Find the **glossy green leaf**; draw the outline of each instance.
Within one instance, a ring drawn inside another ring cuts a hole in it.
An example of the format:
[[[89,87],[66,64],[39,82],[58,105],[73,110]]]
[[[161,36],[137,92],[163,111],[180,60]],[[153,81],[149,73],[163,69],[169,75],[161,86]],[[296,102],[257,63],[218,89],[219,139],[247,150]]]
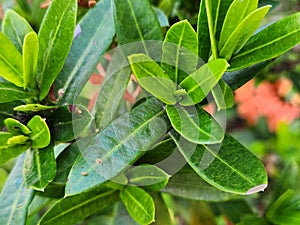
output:
[[[94,71],[96,66],[103,55],[110,45],[115,34],[113,18],[113,13],[112,0],[101,0],[95,7],[91,8],[87,14],[81,19],[77,27],[80,31],[74,39],[68,56],[62,70],[55,81],[54,86],[55,94],[61,104],[67,103],[68,104],[73,103],[88,80],[90,76]],[[64,94],[61,96],[57,95],[61,89]]]
[[[110,125],[91,139],[91,143],[86,147],[81,149],[82,153],[75,163],[69,175],[66,187],[66,194],[69,195],[76,194],[100,184],[114,177],[127,167],[132,164],[158,141],[163,138],[170,126],[163,109],[163,104],[154,98],[152,98],[134,108],[131,112],[127,113],[113,121]],[[93,178],[97,176],[97,180]]]
[[[147,0],[114,0],[115,6],[115,12],[114,17],[116,33],[118,41],[121,45],[137,41],[154,40],[162,40],[162,34],[159,22],[150,4]],[[144,45],[145,53],[147,53],[147,47]],[[123,22],[126,21],[126,23]]]
[[[27,99],[33,96],[32,94],[27,92],[22,88],[20,88],[11,83],[5,82],[0,82],[0,93],[1,91],[0,99],[0,103],[12,102],[13,101],[18,100],[22,100]]]
[[[14,137],[13,134],[5,132],[0,132],[0,165],[10,160],[11,159],[16,157],[28,149],[30,145],[30,142],[23,145],[19,145],[9,144],[7,143],[9,139]]]
[[[49,116],[48,118],[51,122],[52,130],[51,128],[52,134],[52,138],[57,141],[62,142],[66,142],[74,140],[78,136],[86,131],[86,129],[91,122],[93,117],[90,113],[84,106],[78,105],[70,105],[68,106],[64,106],[54,110]]]
[[[146,152],[137,162],[137,164],[156,164],[162,161],[166,158],[171,155],[176,148],[176,144],[174,142],[171,138],[167,138],[169,139],[164,140],[156,145],[151,149]]]
[[[158,20],[161,27],[168,27],[170,25],[168,19],[168,18],[164,12],[159,8],[155,7],[153,7],[154,10],[156,14]]]
[[[41,219],[38,224],[41,225],[53,224],[68,225],[72,225],[96,213],[101,211],[117,201],[118,199],[118,193],[113,190],[97,189],[99,190],[94,190],[78,195],[64,198],[60,200],[47,211]]]
[[[135,54],[128,57],[131,68],[138,82],[143,88],[154,96],[167,104],[174,105],[177,101],[173,94],[176,90],[177,85],[170,78],[156,62],[152,60],[149,56],[142,54]]]
[[[231,89],[223,80],[219,80],[219,81],[218,85],[213,88],[212,91],[213,96],[217,106],[217,109],[220,110],[224,109],[231,108],[234,106],[234,97],[233,93]]]
[[[168,31],[165,38],[163,46],[162,63],[162,67],[169,76],[176,84],[179,83],[187,77],[187,75],[195,71],[198,63],[198,44],[197,35],[190,23],[186,20],[184,20],[174,24]]]
[[[43,148],[49,145],[50,141],[50,132],[47,124],[44,119],[43,119],[39,116],[35,116],[28,122],[27,126],[31,131],[33,133],[29,134],[30,139],[31,137],[32,145],[30,145],[34,148]]]
[[[111,225],[139,225],[139,223],[138,223],[132,219],[132,218],[128,213],[128,212],[125,207],[123,203],[121,202],[117,202],[114,211],[114,217],[112,222]]]
[[[300,222],[300,213],[299,215],[300,209],[299,205],[300,203],[300,199],[296,197],[296,193],[295,195],[294,191],[289,189],[284,193],[271,205],[267,211],[266,216],[268,220],[275,224],[286,225],[298,225]]]
[[[24,105],[20,105],[14,108],[15,111],[26,112],[37,112],[41,111],[54,109],[58,107],[56,106],[47,106],[39,104],[28,104]]]
[[[22,177],[22,168],[24,160],[24,156],[20,156],[17,161],[7,180],[5,185],[0,196],[0,225],[22,224],[26,224],[27,212],[28,208],[33,196],[33,189],[27,189],[24,184]]]
[[[16,86],[23,87],[24,82],[23,81],[22,55],[21,57],[21,55],[13,44],[4,34],[0,32],[0,49],[1,47],[0,56],[0,76],[16,85]]]
[[[238,54],[231,59],[230,64],[231,65],[229,69],[231,71],[240,69],[245,68],[258,63],[275,58],[289,50],[293,47],[300,42],[299,34],[300,32],[300,13],[296,13],[296,14],[286,17],[274,23],[253,36],[249,40],[239,52]]]
[[[198,40],[198,49],[199,47],[198,54],[199,56],[203,61],[208,62],[208,60],[210,56],[211,48],[211,44],[208,26],[208,23],[206,10],[205,1],[201,1],[200,4],[200,8],[198,18],[197,28]],[[214,28],[215,38],[218,42],[223,23],[223,22],[227,13],[227,11],[233,0],[211,0],[212,12],[213,19],[214,23]]]
[[[147,192],[142,189],[138,187],[132,186],[127,186],[120,192],[120,196],[128,212],[136,222],[140,223],[138,224],[146,225],[151,223],[154,222],[155,211],[155,207],[154,202],[152,198]]]
[[[26,143],[29,139],[29,137],[22,135],[18,135],[14,136],[8,139],[7,144],[10,145],[26,145]]]
[[[22,17],[17,13],[14,11],[10,9],[9,9],[5,12],[5,16],[3,20],[2,28],[2,32],[7,36],[21,54],[22,52],[23,46],[23,42],[25,37],[29,32],[33,32],[33,30],[29,23]]]
[[[247,195],[262,191],[267,187],[267,175],[264,167],[261,161],[242,145],[230,136],[226,135],[222,143],[213,145],[197,145],[186,140],[173,131],[170,134],[177,145],[180,151],[189,164],[202,179],[220,190],[232,193]],[[221,172],[222,176],[219,176]]]
[[[58,0],[53,0],[49,8],[48,9],[43,21],[38,34],[39,44],[39,50],[37,72],[37,83],[40,90],[39,100],[44,99],[47,95],[49,91],[51,86],[58,74],[61,70],[63,66],[70,49],[73,39],[73,35],[75,28],[77,8],[77,0],[62,1]]]
[[[245,44],[253,34],[259,27],[262,20],[265,16],[269,10],[271,6],[265,6],[263,7],[258,9],[249,14],[246,18],[244,18],[241,22],[226,40],[225,44],[223,45],[219,45],[220,57],[224,58],[227,60],[231,59],[231,58],[233,54],[237,54],[239,51]]]
[[[166,110],[169,118],[171,122],[173,128],[185,138],[190,141],[194,143],[203,144],[208,144],[217,143],[221,142],[224,136],[224,132],[220,125],[214,120],[212,116],[203,109],[199,105],[188,107],[175,106],[167,105]]]
[[[151,165],[147,165],[143,165],[135,166],[129,169],[125,174],[128,180],[129,184],[140,186],[148,190],[154,191],[158,191],[165,187],[168,182],[170,176],[165,172],[159,168],[155,166]]]
[[[47,147],[42,149],[31,149],[27,151],[24,163],[23,175],[25,183],[26,183],[27,187],[31,187],[39,191],[44,191],[48,184],[54,179],[56,172],[56,163],[54,155],[54,150],[52,144]]]
[[[199,68],[198,70],[191,74],[179,84],[180,88],[185,89],[186,93],[179,102],[180,105],[187,106],[194,105],[202,101],[208,94],[211,90],[218,82],[228,67],[229,66],[226,60],[222,59],[217,59],[212,61],[211,61]]]
[[[225,72],[222,78],[222,80],[226,82],[233,91],[237,89],[259,74],[273,61],[271,60],[267,60],[267,61],[260,63],[254,65],[247,68],[231,72]]]
[[[14,134],[23,134],[27,135],[31,133],[31,130],[26,126],[21,123],[17,120],[12,118],[7,118],[4,122],[5,125],[8,131]]]
[[[229,39],[232,34],[242,22],[245,17],[246,17],[252,12],[257,9],[258,5],[258,0],[234,0],[230,6],[227,12],[225,17],[220,35],[220,39],[218,45],[218,49],[222,49],[222,48]]]
[[[236,197],[236,195],[226,192],[221,191],[206,182],[189,166],[186,166],[170,178],[168,185],[161,191],[177,196],[193,200],[207,201],[211,202],[215,202],[226,201]]]
[[[131,75],[131,71],[128,65],[126,66],[128,63],[126,57],[121,53],[123,53],[122,49],[119,49],[114,52],[106,73],[106,75],[100,89],[95,108],[96,112],[95,117],[96,127],[101,130],[108,126],[110,122],[116,118],[118,114],[120,105],[123,101],[123,98]],[[119,67],[119,70],[114,70]]]
[[[38,42],[38,37],[36,33],[34,32],[30,32],[25,36],[23,48],[23,72],[24,88],[31,87],[35,87],[35,74],[37,65],[38,55],[38,51],[39,47]]]

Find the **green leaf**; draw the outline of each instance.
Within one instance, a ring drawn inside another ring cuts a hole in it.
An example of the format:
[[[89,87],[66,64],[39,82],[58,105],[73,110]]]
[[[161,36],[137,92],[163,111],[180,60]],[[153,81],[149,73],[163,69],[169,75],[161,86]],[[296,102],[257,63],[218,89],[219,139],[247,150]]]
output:
[[[30,143],[25,144],[23,145],[19,145],[9,144],[7,143],[9,139],[14,137],[13,134],[5,132],[0,132],[0,165],[15,157],[19,155],[28,149],[30,145]]]
[[[128,43],[139,41],[152,40],[162,40],[162,34],[160,25],[156,16],[150,4],[147,0],[114,0],[115,6],[115,12],[114,17],[116,33],[118,39],[118,43],[122,45]],[[147,47],[144,45],[145,53],[147,53]],[[126,23],[123,22],[126,21]]]
[[[37,112],[41,111],[54,109],[58,107],[56,106],[47,106],[39,104],[28,104],[24,105],[20,105],[14,108],[15,111],[26,112]]]
[[[153,222],[154,222],[155,211],[155,207],[154,202],[152,198],[147,192],[142,189],[138,187],[132,186],[127,186],[120,192],[120,196],[128,212],[134,220],[140,224],[145,225],[149,224]]]
[[[31,187],[39,191],[43,191],[51,181],[55,178],[56,170],[56,163],[54,155],[54,150],[52,144],[47,147],[42,149],[31,149],[27,151],[24,164],[23,174],[24,180],[27,186],[27,187]]]
[[[166,27],[170,26],[168,19],[168,18],[164,12],[159,8],[155,7],[153,7],[154,10],[156,14],[158,20],[161,27]]]
[[[10,9],[9,9],[5,12],[5,16],[3,20],[2,28],[2,32],[7,36],[17,49],[20,53],[22,53],[23,45],[23,41],[25,37],[29,32],[33,32],[33,30],[29,23],[22,17],[17,13],[14,11]]]
[[[186,140],[173,131],[170,134],[177,145],[180,151],[186,160],[199,176],[207,182],[220,190],[232,193],[246,195],[255,193],[264,190],[267,186],[267,175],[264,167],[261,161],[242,145],[230,136],[226,135],[222,143],[213,145],[197,145]]]
[[[50,141],[50,132],[47,124],[44,119],[43,119],[39,116],[35,116],[28,122],[27,126],[31,131],[33,133],[29,134],[30,139],[31,137],[32,145],[30,145],[34,148],[43,148],[49,145]]]
[[[2,225],[21,224],[25,224],[26,222],[28,207],[33,197],[34,193],[32,189],[27,189],[24,184],[22,178],[22,168],[24,160],[24,156],[20,156],[17,161],[7,180],[5,185],[0,196],[0,224]]]
[[[73,0],[67,1],[53,0],[44,18],[38,34],[39,44],[38,66],[37,69],[37,83],[40,90],[39,100],[44,99],[47,95],[53,82],[62,68],[72,43],[74,30],[75,29],[77,8],[77,1]]]
[[[135,76],[138,82],[143,88],[154,96],[167,104],[174,105],[177,101],[173,94],[176,90],[176,86],[177,86],[163,70],[159,65],[148,56],[144,54],[135,54],[128,57],[130,65]]]
[[[169,118],[171,122],[173,128],[185,138],[190,141],[194,143],[203,144],[210,144],[217,143],[221,142],[224,136],[224,132],[220,125],[213,119],[214,118],[198,105],[190,107],[186,107],[176,106],[167,105],[166,110]]]
[[[47,211],[41,219],[38,224],[41,225],[53,224],[68,225],[72,225],[96,213],[101,211],[117,201],[118,201],[118,194],[115,190],[98,189],[94,190],[75,196],[67,197],[60,200]]]
[[[261,218],[260,218],[256,216],[248,215],[250,216],[246,216],[242,218],[241,222],[236,225],[250,225],[248,224],[255,225],[269,225],[269,223],[265,220],[267,219]]]
[[[99,133],[93,138],[88,146],[81,149],[82,153],[75,163],[69,175],[66,187],[66,194],[69,195],[76,194],[100,184],[114,177],[134,162],[165,135],[170,126],[163,109],[163,104],[154,98],[152,98],[134,108],[131,112],[127,113],[113,121],[109,126]],[[94,175],[98,178],[98,180],[94,179]],[[86,176],[82,175],[84,171]]]
[[[94,71],[97,64],[105,52],[110,46],[115,34],[113,18],[113,11],[112,0],[101,0],[95,7],[91,8],[88,12],[80,21],[76,28],[82,30],[74,39],[69,54],[61,71],[54,83],[55,94],[58,99],[60,104],[69,104],[73,102],[79,94],[91,75]],[[62,90],[63,95],[59,97],[58,92]]]
[[[275,224],[286,225],[298,225],[300,222],[300,206],[299,208],[300,199],[295,197],[297,196],[296,195],[293,190],[288,189],[285,193],[284,193],[272,204],[271,205],[267,211],[266,216],[268,220]]]
[[[26,144],[26,143],[29,139],[29,137],[22,135],[17,135],[15,136],[14,136],[8,139],[7,144],[10,145],[21,145]]]
[[[92,122],[93,117],[90,113],[84,106],[78,105],[71,105],[65,106],[59,108],[55,110],[50,114],[48,118],[51,123],[52,138],[57,141],[62,142],[66,142],[74,140],[77,137],[85,132],[87,127]]]
[[[227,40],[226,38],[226,41],[224,45],[219,45],[220,57],[224,58],[227,60],[231,59],[231,58],[233,54],[237,54],[253,34],[259,27],[262,20],[265,16],[269,10],[271,6],[268,5],[263,7],[256,10],[251,13],[245,18],[242,21],[231,34]]]
[[[167,186],[161,191],[177,196],[188,199],[195,200],[214,202],[226,201],[236,197],[236,195],[226,192],[221,191],[206,182],[189,166],[186,166],[177,173],[171,177]]]
[[[256,64],[247,68],[231,72],[225,72],[222,78],[222,80],[226,82],[233,91],[237,89],[259,74],[273,61],[271,60],[269,60],[264,62]]]
[[[0,32],[0,50],[1,48],[0,55],[0,76],[16,85],[16,86],[23,87],[24,82],[23,79],[22,57],[21,55],[13,44],[4,34]]]
[[[240,69],[245,68],[258,63],[275,58],[294,47],[294,46],[300,42],[299,34],[300,32],[300,13],[296,13],[296,14],[286,17],[274,23],[253,36],[249,40],[239,52],[238,54],[231,59],[230,64],[231,65],[229,69],[231,71]]]
[[[130,184],[138,186],[141,186],[148,190],[154,191],[158,191],[165,187],[167,184],[170,176],[165,172],[156,166],[144,164],[144,165],[135,166],[129,169],[125,174]]]
[[[213,96],[217,106],[217,109],[220,110],[224,109],[231,108],[234,106],[234,97],[233,93],[231,89],[223,80],[219,80],[219,81],[218,85],[213,88],[212,91]]]
[[[21,123],[17,120],[12,118],[7,118],[4,122],[5,125],[8,131],[14,134],[23,134],[27,135],[31,133],[30,129],[26,126]]]
[[[129,214],[124,205],[122,202],[121,202],[116,203],[116,204],[113,216],[113,220],[111,224],[112,225],[139,225],[139,223],[135,222]]]
[[[198,49],[199,47],[198,54],[199,56],[203,61],[208,62],[208,60],[210,56],[211,48],[211,44],[209,32],[207,16],[206,11],[205,1],[201,1],[200,4],[200,8],[198,18],[197,28],[198,40]],[[212,12],[213,19],[214,23],[214,28],[215,38],[218,42],[220,35],[220,34],[223,24],[223,22],[227,13],[229,7],[233,1],[234,0],[211,0]]]
[[[118,115],[120,106],[123,101],[123,97],[127,87],[130,78],[131,72],[129,66],[125,67],[124,63],[128,64],[127,60],[119,50],[116,51],[118,52],[114,52],[105,77],[100,89],[95,108],[96,112],[95,117],[96,127],[101,130],[107,127],[111,121],[115,119]],[[115,73],[115,68],[119,68],[118,69]]]
[[[190,23],[186,20],[184,20],[174,24],[168,31],[165,38],[163,45],[162,62],[162,67],[166,72],[169,76],[176,84],[179,83],[187,77],[187,75],[195,71],[198,63],[198,44],[197,35]]]
[[[1,91],[0,99],[0,103],[2,103],[11,102],[17,100],[24,100],[32,97],[33,95],[30,93],[23,90],[25,89],[21,88],[20,88],[11,83],[5,82],[0,82],[0,93]]]
[[[38,37],[36,33],[34,32],[30,32],[25,36],[23,48],[23,73],[24,85],[24,89],[28,87],[35,87],[35,74],[37,65],[38,55],[38,51],[39,47],[38,42]]]
[[[180,101],[179,100],[180,105],[187,106],[194,105],[202,101],[208,94],[211,90],[218,82],[228,67],[229,66],[226,60],[222,59],[216,59],[209,62],[198,69],[198,70],[191,74],[179,84],[180,88],[184,89],[186,91],[186,95],[184,95]]]
[[[171,213],[164,200],[161,193],[157,192],[151,192],[151,195],[154,200],[155,206],[155,222],[152,223],[152,225],[171,225],[175,224],[173,222],[174,220],[172,216],[170,215]]]
[[[258,0],[234,0],[230,6],[227,12],[225,17],[220,35],[220,41],[219,39],[218,50],[222,49],[225,44],[229,39],[232,34],[247,16],[255,10],[257,9],[258,5]]]

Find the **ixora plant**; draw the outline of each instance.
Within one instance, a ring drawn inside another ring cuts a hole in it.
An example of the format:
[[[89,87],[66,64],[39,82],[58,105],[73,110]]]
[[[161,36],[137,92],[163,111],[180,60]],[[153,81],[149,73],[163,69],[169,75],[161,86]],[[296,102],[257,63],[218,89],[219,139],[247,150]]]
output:
[[[228,134],[212,115],[203,109],[213,98],[220,112],[233,106],[233,91],[254,77],[275,58],[286,52],[300,42],[300,13],[282,19],[264,28],[260,28],[261,22],[270,9],[270,5],[258,7],[258,0],[201,0],[196,32],[187,19],[174,24],[168,29],[164,39],[160,24],[161,12],[155,11],[147,0],[102,0],[79,17],[78,1],[74,0],[65,1],[53,0],[47,11],[39,28],[32,29],[30,15],[35,15],[34,8],[25,1],[18,1],[29,22],[12,10],[6,11],[0,34],[0,127],[0,164],[17,157],[16,163],[7,180],[0,197],[0,224],[75,224],[96,214],[100,217],[91,224],[174,224],[167,208],[164,193],[190,199],[214,202],[243,199],[242,195],[251,195],[264,190],[268,183],[266,171],[261,161],[241,144]],[[253,211],[239,224],[298,224],[300,218],[293,215],[296,205],[291,191],[287,191],[270,205],[261,219]],[[113,58],[106,62],[110,70],[118,69],[105,76],[93,110],[87,110],[88,101],[81,93],[102,57],[110,47],[113,41],[121,47],[109,55]],[[142,95],[129,111],[124,113],[124,95],[129,85],[136,85],[130,81],[131,73],[147,95]],[[173,172],[161,162],[171,158],[172,166],[177,165],[179,169]],[[286,218],[295,217],[292,222]],[[33,1],[34,6],[41,1]],[[153,43],[158,43],[153,51]]]

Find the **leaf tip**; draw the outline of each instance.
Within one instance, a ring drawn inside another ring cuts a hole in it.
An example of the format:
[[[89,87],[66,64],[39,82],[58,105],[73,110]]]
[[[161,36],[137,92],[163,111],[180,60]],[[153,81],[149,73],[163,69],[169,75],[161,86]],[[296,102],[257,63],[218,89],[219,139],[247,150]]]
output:
[[[267,188],[268,185],[266,184],[262,184],[257,186],[256,186],[250,189],[246,192],[246,195],[250,195],[258,192],[263,191]]]

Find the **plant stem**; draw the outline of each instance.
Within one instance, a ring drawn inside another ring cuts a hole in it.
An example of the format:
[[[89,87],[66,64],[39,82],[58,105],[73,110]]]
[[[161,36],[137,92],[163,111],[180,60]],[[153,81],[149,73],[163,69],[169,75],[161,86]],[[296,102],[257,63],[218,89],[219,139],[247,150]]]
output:
[[[208,20],[209,31],[211,43],[211,48],[214,60],[218,58],[217,46],[215,38],[213,23],[212,9],[211,4],[211,0],[205,0],[206,7],[206,11]]]

